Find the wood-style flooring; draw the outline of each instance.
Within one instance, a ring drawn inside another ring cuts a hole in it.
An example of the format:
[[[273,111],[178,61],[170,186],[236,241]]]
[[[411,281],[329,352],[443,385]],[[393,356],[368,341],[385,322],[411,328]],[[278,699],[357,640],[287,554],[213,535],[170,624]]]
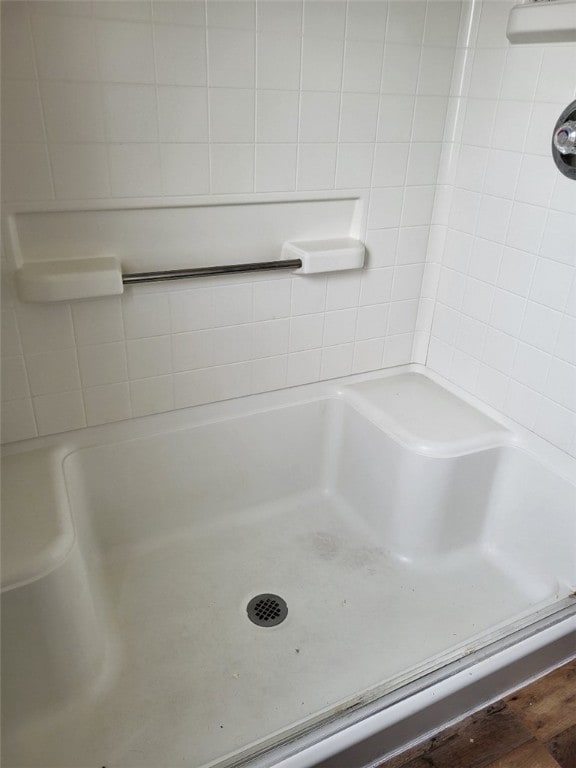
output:
[[[382,764],[379,768],[576,768],[576,659],[463,721],[435,735],[425,742]]]

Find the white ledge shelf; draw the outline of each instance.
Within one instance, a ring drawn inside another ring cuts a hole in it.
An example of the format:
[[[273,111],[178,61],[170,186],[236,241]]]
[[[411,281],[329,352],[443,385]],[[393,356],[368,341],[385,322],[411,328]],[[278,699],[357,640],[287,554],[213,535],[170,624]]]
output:
[[[510,12],[507,29],[507,37],[510,42],[516,44],[566,42],[576,42],[576,0],[544,0],[540,2],[527,2],[513,7]]]

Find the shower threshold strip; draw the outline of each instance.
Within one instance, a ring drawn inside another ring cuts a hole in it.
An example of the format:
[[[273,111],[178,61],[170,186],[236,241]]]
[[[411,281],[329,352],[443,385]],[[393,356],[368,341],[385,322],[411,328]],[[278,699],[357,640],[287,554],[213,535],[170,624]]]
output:
[[[284,269],[297,269],[302,267],[302,259],[292,259],[290,260],[282,260],[213,266],[172,270],[143,272],[123,274],[122,279],[123,284],[131,284],[168,281],[214,276],[218,275],[248,273],[259,271],[274,271]]]
[[[516,620],[484,636],[485,642],[474,650],[468,650],[457,658],[450,658],[451,653],[434,668],[430,668],[427,664],[395,682],[391,681],[364,693],[346,707],[337,707],[337,711],[330,714],[324,713],[308,722],[307,727],[297,726],[289,731],[280,739],[276,738],[221,761],[216,768],[262,768],[293,756],[303,749],[310,747],[351,725],[358,723],[443,681],[462,671],[470,668],[496,654],[576,616],[576,592],[569,596],[542,608],[533,614]]]

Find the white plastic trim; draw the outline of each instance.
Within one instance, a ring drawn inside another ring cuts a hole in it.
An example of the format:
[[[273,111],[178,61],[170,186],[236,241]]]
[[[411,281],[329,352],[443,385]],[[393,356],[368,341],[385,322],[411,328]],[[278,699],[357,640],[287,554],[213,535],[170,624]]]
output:
[[[576,42],[576,0],[552,0],[548,2],[527,2],[513,7],[510,12],[507,29],[508,40],[513,44],[563,42]]]

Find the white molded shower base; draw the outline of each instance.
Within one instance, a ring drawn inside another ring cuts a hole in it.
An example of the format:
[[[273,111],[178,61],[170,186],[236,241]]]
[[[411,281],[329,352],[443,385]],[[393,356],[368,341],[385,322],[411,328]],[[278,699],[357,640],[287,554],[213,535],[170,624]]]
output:
[[[66,483],[80,538],[91,539],[107,607],[109,656],[103,663],[103,677],[94,686],[4,729],[6,766],[135,768],[232,764],[238,756],[299,728],[377,696],[482,646],[502,628],[567,595],[573,588],[569,515],[570,488],[514,445],[510,433],[457,401],[456,454],[451,456],[445,421],[400,443],[397,400],[387,410],[380,400],[396,399],[389,375],[376,387],[325,385],[287,403],[278,395],[276,411],[258,408],[234,414],[231,404],[198,412],[197,423],[158,434],[159,420],[139,420],[151,426],[130,434],[128,424],[92,431],[92,439],[67,437]],[[264,591],[279,594],[288,602],[288,618],[277,627],[259,628],[247,619],[245,607],[251,597]],[[536,554],[533,549],[544,527],[534,516],[541,495],[559,500],[554,551]],[[529,489],[535,510],[510,483],[531,474],[540,490]],[[415,383],[414,399],[421,382],[398,380],[399,392]],[[436,415],[445,407],[439,390]],[[518,527],[522,513],[527,517],[521,534]],[[40,447],[56,445],[53,437]],[[90,521],[91,537],[82,527]],[[507,508],[509,521],[499,519]]]

